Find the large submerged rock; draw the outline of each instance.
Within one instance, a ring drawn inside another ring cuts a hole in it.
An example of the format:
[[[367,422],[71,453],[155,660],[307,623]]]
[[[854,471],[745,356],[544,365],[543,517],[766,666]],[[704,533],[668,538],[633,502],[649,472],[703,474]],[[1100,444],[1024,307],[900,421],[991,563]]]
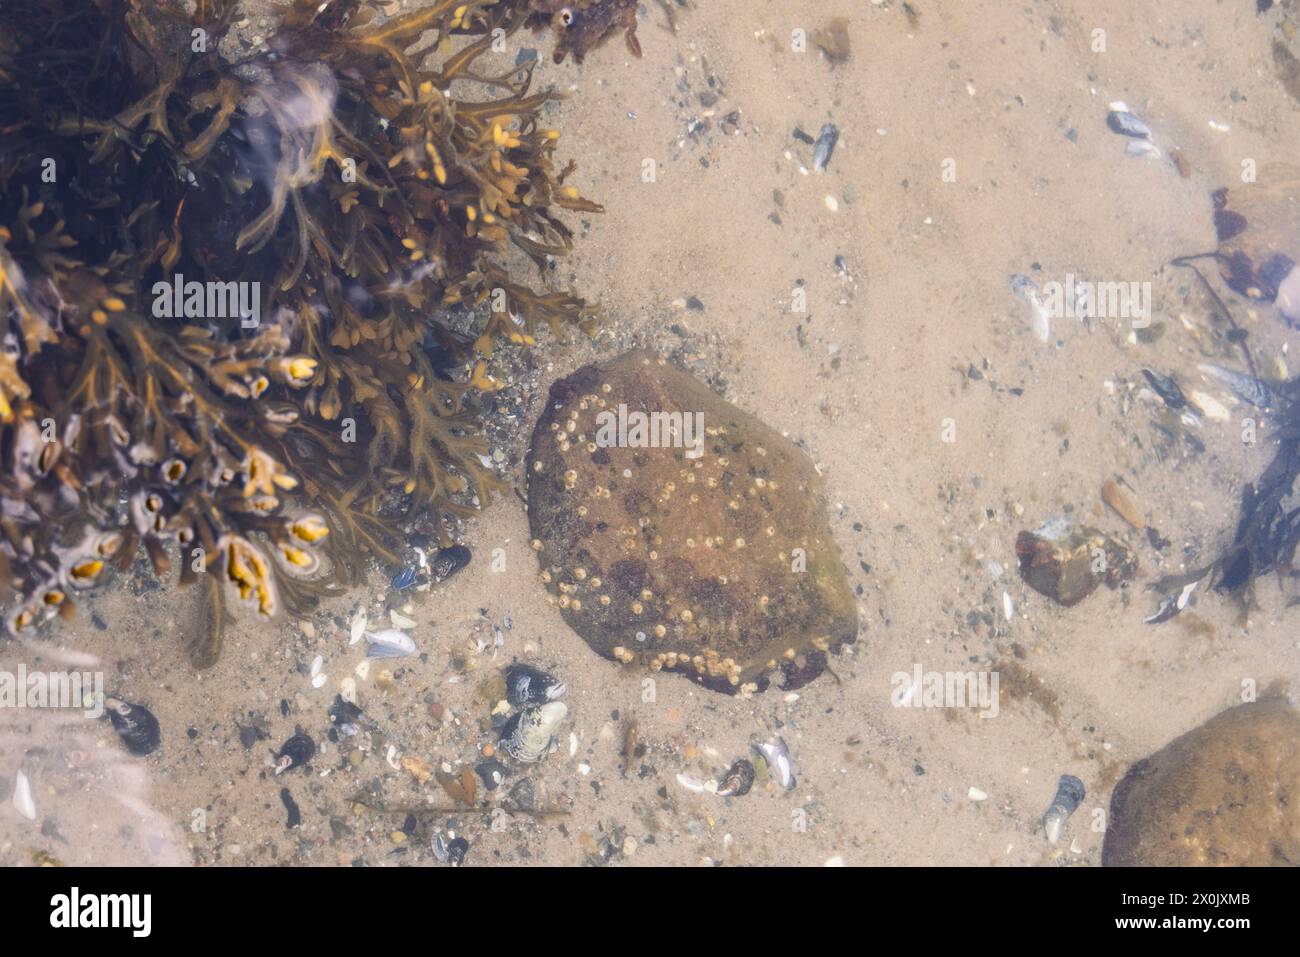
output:
[[[857,608],[825,515],[823,485],[807,456],[776,431],[722,399],[708,387],[649,352],[635,351],[605,363],[587,366],[555,384],[534,434],[527,464],[530,525],[544,580],[568,623],[602,656],[656,670],[677,670],[716,690],[764,689],[777,669],[783,672],[783,687],[799,687],[826,669],[827,653],[857,636]]]
[[[1134,764],[1115,788],[1102,855],[1103,864],[1111,866],[1235,866],[1300,865],[1300,712],[1285,699],[1271,699],[1230,708],[1177,739],[1149,757]]]

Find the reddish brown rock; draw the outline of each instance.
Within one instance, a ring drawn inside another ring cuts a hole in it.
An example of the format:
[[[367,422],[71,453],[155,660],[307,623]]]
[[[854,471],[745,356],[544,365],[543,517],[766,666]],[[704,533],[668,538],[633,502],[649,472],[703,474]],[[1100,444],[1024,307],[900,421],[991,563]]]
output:
[[[1015,548],[1022,579],[1035,590],[1067,607],[1079,602],[1104,581],[1112,589],[1133,578],[1137,571],[1136,559],[1123,543],[1092,528],[1073,526],[1063,519],[1053,519],[1033,532],[1023,531],[1017,537]]]

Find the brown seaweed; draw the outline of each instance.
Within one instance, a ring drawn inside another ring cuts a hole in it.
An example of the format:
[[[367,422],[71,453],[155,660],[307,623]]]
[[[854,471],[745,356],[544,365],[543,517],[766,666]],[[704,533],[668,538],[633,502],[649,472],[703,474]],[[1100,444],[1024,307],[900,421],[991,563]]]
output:
[[[7,0],[0,10],[0,313],[6,328],[0,359],[0,578],[12,631],[72,608],[72,594],[99,581],[110,564],[127,569],[142,547],[157,575],[176,573],[182,586],[210,573],[266,616],[307,608],[324,587],[355,580],[368,559],[396,560],[405,524],[426,519],[448,545],[450,522],[487,504],[502,482],[485,461],[481,397],[502,386],[490,369],[497,344],[531,345],[540,329],[592,328],[595,312],[573,292],[533,289],[504,267],[512,247],[542,266],[573,243],[562,211],[597,211],[554,162],[558,133],[540,120],[548,92],[530,92],[531,65],[494,77],[476,71],[496,29],[513,34],[531,15],[527,2],[441,1],[384,21],[357,0],[295,0],[262,49],[232,61],[217,50],[233,47],[234,0],[198,0],[192,11],[148,0]],[[211,664],[221,643],[222,597],[206,596],[212,627],[190,649],[196,664]],[[465,81],[488,94],[462,98]]]
[[[1165,596],[1160,610],[1147,621],[1155,624],[1170,619],[1185,606],[1191,587],[1205,579],[1213,589],[1248,602],[1257,577],[1273,573],[1284,579],[1296,579],[1295,556],[1300,543],[1300,508],[1295,501],[1294,488],[1300,473],[1300,380],[1262,385],[1246,332],[1197,262],[1214,261],[1226,286],[1249,301],[1272,302],[1283,321],[1294,323],[1300,272],[1295,260],[1300,257],[1300,220],[1295,201],[1300,189],[1300,175],[1293,168],[1277,166],[1266,170],[1266,183],[1243,190],[1217,190],[1211,196],[1218,246],[1215,251],[1176,258],[1170,264],[1192,270],[1215,311],[1215,318],[1227,324],[1227,339],[1237,344],[1258,393],[1266,396],[1274,417],[1275,454],[1259,478],[1243,487],[1237,523],[1229,544],[1209,564],[1185,574],[1160,579],[1151,586]]]

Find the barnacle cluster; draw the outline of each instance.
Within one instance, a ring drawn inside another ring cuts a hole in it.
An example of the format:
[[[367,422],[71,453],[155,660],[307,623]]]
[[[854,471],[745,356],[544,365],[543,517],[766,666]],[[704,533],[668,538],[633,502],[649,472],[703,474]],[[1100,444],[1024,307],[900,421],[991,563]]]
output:
[[[127,568],[143,548],[159,576],[176,561],[181,584],[212,575],[265,615],[302,609],[328,584],[353,579],[368,559],[397,560],[402,525],[424,511],[445,539],[448,519],[485,505],[499,483],[483,456],[482,395],[502,386],[489,372],[493,348],[503,340],[531,345],[540,326],[591,328],[594,312],[572,292],[536,291],[506,272],[519,249],[541,267],[572,244],[560,210],[597,211],[554,165],[557,134],[539,119],[550,93],[532,92],[530,64],[496,75],[478,71],[482,53],[529,21],[527,0],[439,0],[387,20],[357,0],[294,0],[264,47],[244,57],[232,55],[235,0],[6,0],[0,8],[0,577],[11,631],[72,607],[71,594],[98,581],[110,564]]]

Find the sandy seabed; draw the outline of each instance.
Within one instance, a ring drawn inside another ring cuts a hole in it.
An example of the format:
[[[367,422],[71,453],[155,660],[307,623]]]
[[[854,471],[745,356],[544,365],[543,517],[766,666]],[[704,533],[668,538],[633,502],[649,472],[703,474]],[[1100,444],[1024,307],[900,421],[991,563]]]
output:
[[[1275,76],[1271,48],[1295,3],[1257,15],[1254,0],[1060,0],[1031,4],[957,0],[873,3],[844,0],[699,0],[680,14],[675,35],[658,4],[642,9],[639,61],[615,38],[577,64],[551,64],[547,37],[513,38],[541,50],[536,82],[568,94],[548,115],[582,185],[608,212],[576,220],[577,252],[558,266],[559,280],[602,302],[607,322],[592,340],[538,345],[525,420],[510,424],[503,450],[514,484],[548,384],[586,362],[644,344],[672,358],[805,448],[826,478],[832,526],[859,601],[860,638],[822,677],[796,692],[724,697],[681,678],[620,667],[596,657],[545,599],[521,498],[508,493],[464,530],[475,561],[443,586],[408,597],[419,657],[373,663],[359,695],[372,731],[331,742],[327,709],[366,651],[348,638],[358,608],[380,617],[387,577],[325,604],[308,623],[262,623],[240,610],[217,667],[196,674],[181,651],[199,596],[122,578],[91,599],[77,620],[38,642],[0,646],[0,668],[99,669],[109,690],[150,707],[163,725],[164,748],[145,760],[126,757],[107,723],[20,709],[0,712],[0,863],[114,863],[438,865],[432,842],[453,832],[470,842],[466,864],[929,864],[1098,865],[1111,789],[1128,766],[1256,689],[1286,685],[1300,666],[1294,613],[1276,579],[1261,580],[1249,612],[1211,593],[1166,625],[1143,624],[1158,602],[1147,582],[1207,563],[1231,535],[1242,485],[1263,470],[1273,443],[1242,444],[1243,404],[1197,378],[1197,362],[1234,363],[1214,345],[1209,308],[1190,274],[1165,266],[1173,257],[1214,247],[1209,192],[1237,180],[1244,158],[1264,168],[1298,153],[1297,103]],[[499,668],[517,658],[561,677],[569,712],[554,753],[466,809],[401,767],[405,755],[456,770],[481,761]],[[1142,568],[1136,582],[1065,609],[1026,587],[1015,572],[1015,535],[1065,511],[1130,542]],[[1007,281],[1015,273],[1064,283],[1067,276],[1152,283],[1153,327],[1138,337],[1125,319],[1057,320],[1048,344],[1039,343]],[[1174,374],[1218,395],[1232,415],[1196,429],[1205,451],[1162,438],[1143,366]],[[997,673],[997,709],[895,707],[895,674],[916,671]],[[692,791],[773,734],[787,742],[798,784],[789,792],[763,780],[744,798]],[[1190,167],[1125,154],[1126,140],[1106,127],[1107,104],[1121,99],[1142,116],[1163,153],[1176,148]],[[1055,847],[1038,824],[1065,773],[1079,776],[1089,792]],[[793,29],[814,30],[846,16],[852,49],[845,63],[790,48]],[[1279,356],[1291,335],[1270,311],[1230,300],[1260,356]],[[1099,487],[1119,478],[1167,545],[1160,549],[1100,504]],[[270,752],[301,727],[321,746],[310,767],[275,777]],[[796,128],[814,136],[829,121],[841,132],[828,168],[819,174]],[[8,798],[20,766],[31,781],[37,820],[19,817]],[[519,810],[506,792],[526,777],[538,796],[534,812]],[[287,829],[283,788],[301,809],[301,825]],[[628,762],[622,753],[630,721],[642,748]],[[319,655],[327,683],[313,688],[310,665]]]

